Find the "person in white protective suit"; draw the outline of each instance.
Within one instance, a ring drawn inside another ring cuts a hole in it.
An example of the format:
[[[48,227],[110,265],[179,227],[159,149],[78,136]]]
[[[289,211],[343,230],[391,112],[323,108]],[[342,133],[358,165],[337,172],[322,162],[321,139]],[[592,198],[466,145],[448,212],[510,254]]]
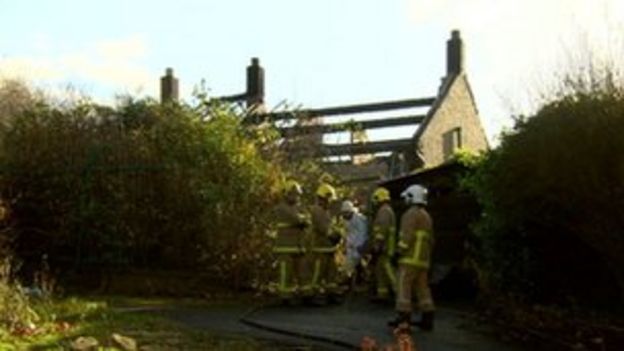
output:
[[[362,253],[368,238],[367,227],[367,221],[364,215],[361,214],[351,201],[347,201],[342,202],[341,211],[342,218],[345,222],[346,234],[345,232],[346,265],[345,270],[348,276],[352,276],[359,266],[362,258]]]

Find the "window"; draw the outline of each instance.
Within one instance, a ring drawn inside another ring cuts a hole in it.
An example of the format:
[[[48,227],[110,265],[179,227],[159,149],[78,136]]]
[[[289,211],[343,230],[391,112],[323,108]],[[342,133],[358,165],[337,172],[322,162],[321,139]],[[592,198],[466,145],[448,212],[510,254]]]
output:
[[[451,158],[456,150],[462,147],[461,128],[457,127],[450,130],[443,134],[443,154],[445,161]]]

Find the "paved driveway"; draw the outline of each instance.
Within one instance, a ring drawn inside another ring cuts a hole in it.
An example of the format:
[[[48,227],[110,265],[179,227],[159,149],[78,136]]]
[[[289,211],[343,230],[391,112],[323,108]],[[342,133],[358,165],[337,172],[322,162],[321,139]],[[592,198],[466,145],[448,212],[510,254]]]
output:
[[[361,299],[356,299],[337,306],[310,307],[298,306],[270,306],[251,311],[242,307],[235,306],[219,308],[186,308],[176,309],[165,312],[172,318],[191,326],[221,332],[243,334],[258,338],[269,339],[293,345],[298,345],[303,349],[326,350],[342,350],[359,345],[362,338],[369,335],[383,345],[392,342],[393,337],[390,329],[386,327],[386,321],[395,315],[391,308],[371,304]],[[432,351],[451,351],[468,350],[491,351],[517,351],[528,350],[519,346],[504,343],[491,334],[482,333],[483,326],[475,327],[471,318],[467,318],[465,314],[454,309],[441,307],[436,313],[436,331],[427,333],[415,329],[413,334],[419,350]],[[241,316],[246,323],[241,323]]]

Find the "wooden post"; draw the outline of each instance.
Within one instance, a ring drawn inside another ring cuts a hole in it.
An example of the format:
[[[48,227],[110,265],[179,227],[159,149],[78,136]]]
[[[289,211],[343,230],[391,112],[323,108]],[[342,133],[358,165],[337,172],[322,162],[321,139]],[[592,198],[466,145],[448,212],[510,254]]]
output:
[[[179,97],[179,84],[178,79],[174,77],[173,70],[172,68],[167,68],[165,75],[161,79],[161,103],[164,103],[168,101],[177,101]]]
[[[451,34],[451,38],[447,42],[447,76],[457,75],[463,72],[464,67],[464,58],[463,43],[460,34],[459,30],[453,30]]]
[[[256,107],[264,103],[264,69],[260,66],[258,58],[252,58],[251,65],[247,67],[247,79],[246,102],[247,107],[250,108]]]

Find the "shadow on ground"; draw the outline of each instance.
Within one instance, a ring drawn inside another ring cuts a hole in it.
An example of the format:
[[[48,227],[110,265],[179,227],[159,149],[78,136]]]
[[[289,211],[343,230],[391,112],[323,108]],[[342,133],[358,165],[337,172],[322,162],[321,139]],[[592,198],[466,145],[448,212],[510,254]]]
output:
[[[242,334],[261,339],[272,340],[289,345],[295,345],[303,350],[342,350],[355,348],[365,336],[373,338],[382,346],[394,342],[392,331],[386,327],[386,321],[395,315],[391,307],[371,304],[361,298],[347,300],[343,305],[309,307],[305,306],[268,306],[257,308],[242,305],[237,306],[202,308],[181,307],[164,311],[166,316],[191,327],[206,329],[217,332]],[[436,330],[430,333],[414,330],[413,335],[419,350],[438,351],[478,350],[483,351],[520,351],[528,349],[498,339],[491,329],[483,325],[477,325],[467,314],[455,309],[442,307],[437,311]]]

